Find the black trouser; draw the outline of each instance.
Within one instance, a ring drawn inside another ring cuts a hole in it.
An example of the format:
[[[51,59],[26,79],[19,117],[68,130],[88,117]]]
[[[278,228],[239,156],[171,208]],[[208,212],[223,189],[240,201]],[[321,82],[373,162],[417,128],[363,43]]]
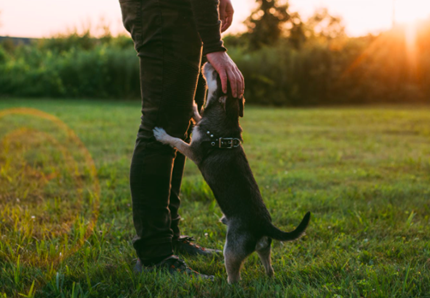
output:
[[[133,244],[139,258],[146,260],[172,254],[172,238],[178,238],[180,234],[178,225],[180,220],[178,212],[180,204],[179,194],[185,162],[185,157],[174,149],[155,140],[152,131],[154,127],[162,127],[172,136],[187,140],[192,114],[192,104],[195,97],[197,103],[201,106],[204,100],[206,88],[204,79],[200,77],[200,69],[202,44],[193,19],[190,2],[186,0],[120,0],[124,25],[131,34],[140,60],[140,75],[142,99],[142,116],[131,164],[130,181],[133,210],[133,219],[137,235],[133,240]]]

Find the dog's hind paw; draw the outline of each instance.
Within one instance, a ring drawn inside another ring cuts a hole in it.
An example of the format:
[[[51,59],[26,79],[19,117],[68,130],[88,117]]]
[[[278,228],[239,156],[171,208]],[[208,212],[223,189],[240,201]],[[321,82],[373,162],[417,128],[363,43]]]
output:
[[[226,218],[224,214],[219,220],[220,222],[226,225],[228,224],[227,218]]]
[[[164,144],[168,144],[168,142],[169,136],[163,128],[161,128],[157,127],[153,129],[154,136],[156,139],[158,141]]]

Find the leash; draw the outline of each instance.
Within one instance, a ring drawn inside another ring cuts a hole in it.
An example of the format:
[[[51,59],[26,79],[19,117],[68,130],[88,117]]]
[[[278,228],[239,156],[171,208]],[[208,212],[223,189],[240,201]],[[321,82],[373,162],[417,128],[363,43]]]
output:
[[[239,138],[227,137],[222,137],[216,138],[209,130],[205,133],[212,139],[209,141],[203,141],[202,143],[206,144],[210,147],[220,149],[231,149],[238,148],[242,143],[242,142]]]

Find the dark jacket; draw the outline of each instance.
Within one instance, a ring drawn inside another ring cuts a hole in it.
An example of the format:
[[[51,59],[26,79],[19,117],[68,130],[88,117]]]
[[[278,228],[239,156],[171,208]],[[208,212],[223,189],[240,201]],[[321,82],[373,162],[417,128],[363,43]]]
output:
[[[196,24],[201,39],[203,43],[203,55],[213,52],[226,51],[221,38],[221,34],[220,30],[221,22],[219,18],[218,8],[219,2],[218,0],[191,0],[191,3]]]

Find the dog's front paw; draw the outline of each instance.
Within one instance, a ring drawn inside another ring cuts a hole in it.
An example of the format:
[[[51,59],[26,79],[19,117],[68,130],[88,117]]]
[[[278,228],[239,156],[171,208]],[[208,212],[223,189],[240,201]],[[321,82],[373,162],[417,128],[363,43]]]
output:
[[[154,136],[156,139],[158,141],[164,144],[168,144],[169,137],[170,137],[163,128],[161,128],[157,127],[153,129]]]

